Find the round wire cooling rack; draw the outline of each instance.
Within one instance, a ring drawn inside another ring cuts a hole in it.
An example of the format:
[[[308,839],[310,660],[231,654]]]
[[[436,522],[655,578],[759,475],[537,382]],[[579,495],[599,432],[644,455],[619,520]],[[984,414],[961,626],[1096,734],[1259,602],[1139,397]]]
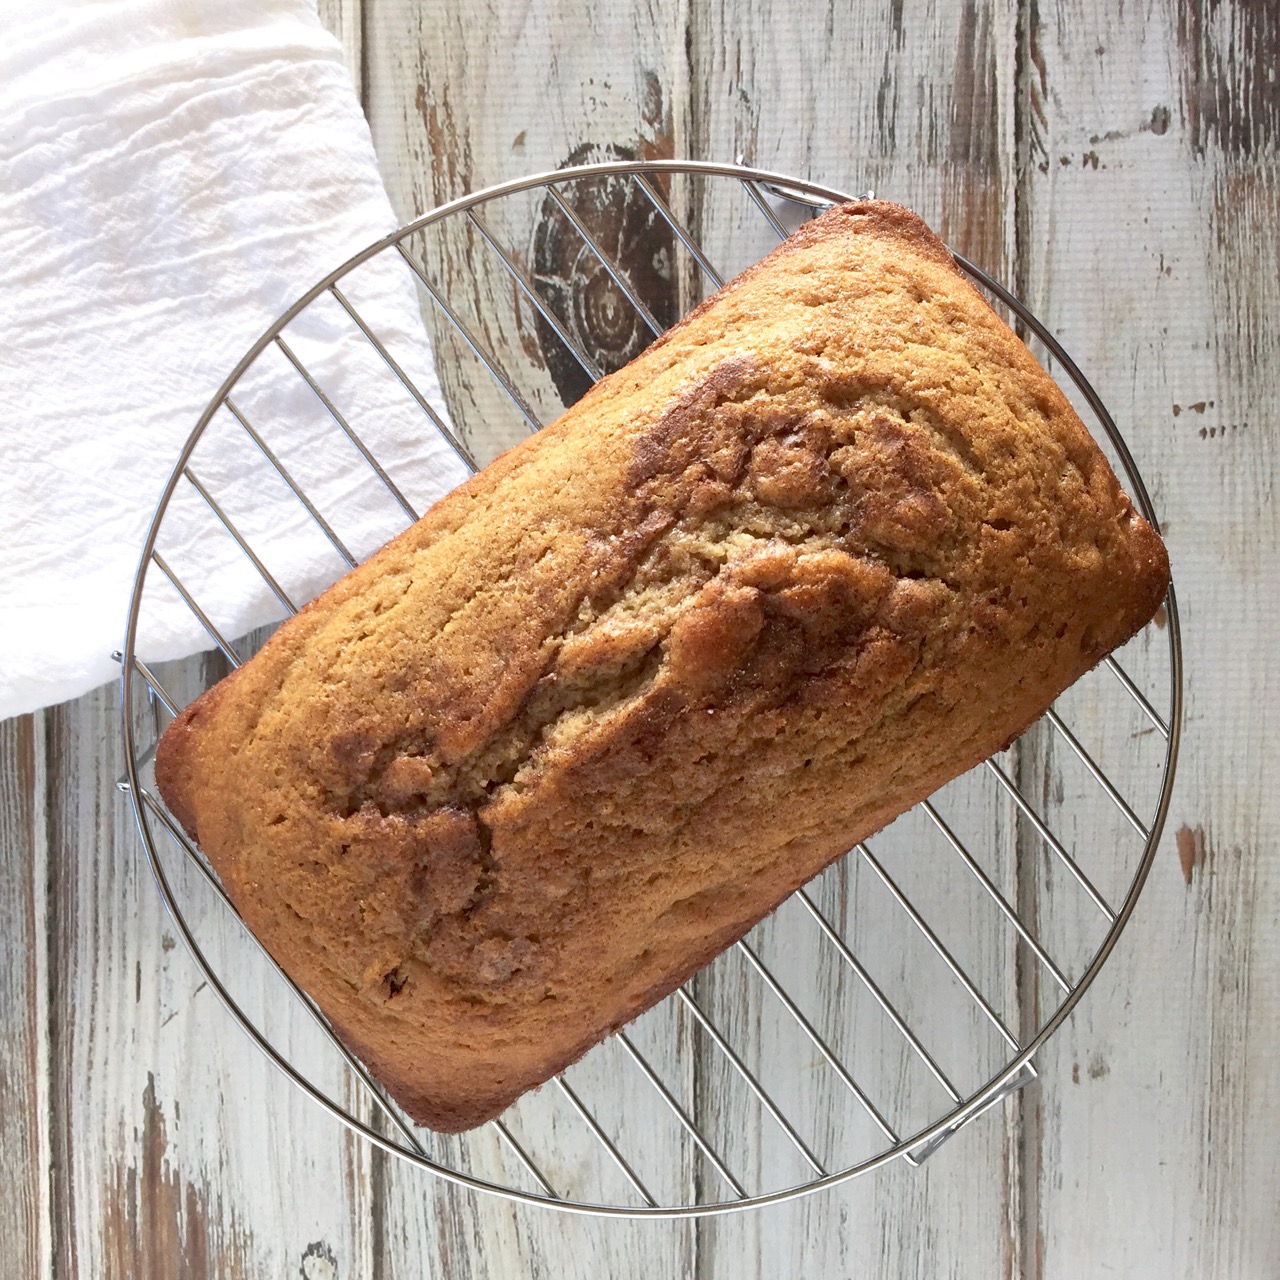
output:
[[[179,708],[262,644],[270,626],[414,517],[415,458],[378,438],[383,418],[440,434],[468,469],[545,421],[816,210],[848,197],[802,180],[745,167],[703,163],[608,161],[532,176],[450,202],[358,254],[308,291],[250,348],[210,402],[178,456],[147,536],[132,595],[121,663],[127,792],[161,897],[209,986],[269,1060],[331,1115],[378,1147],[457,1184],[566,1211],[622,1216],[692,1216],[793,1198],[901,1159],[917,1166],[962,1126],[1036,1076],[1033,1059],[1102,968],[1136,905],[1166,817],[1179,741],[1182,679],[1178,619],[1172,586],[1158,620],[1076,685],[1023,738],[855,849],[663,1003],[481,1130],[448,1138],[414,1127],[240,921],[209,865],[158,797],[150,764],[156,739]],[[1059,343],[1024,305],[978,267],[956,258],[1063,383],[1147,520],[1157,519],[1132,457],[1104,404]],[[200,664],[159,661],[147,628],[177,611],[200,627],[214,649]],[[315,547],[291,559],[270,534],[289,522],[316,535]],[[410,300],[413,320],[393,338],[382,320],[388,290]],[[420,317],[431,331],[440,386],[425,371],[421,343],[402,345]],[[255,612],[234,606],[249,582],[261,595]],[[361,302],[359,279],[376,265],[370,302]],[[359,393],[380,378],[372,409]]]

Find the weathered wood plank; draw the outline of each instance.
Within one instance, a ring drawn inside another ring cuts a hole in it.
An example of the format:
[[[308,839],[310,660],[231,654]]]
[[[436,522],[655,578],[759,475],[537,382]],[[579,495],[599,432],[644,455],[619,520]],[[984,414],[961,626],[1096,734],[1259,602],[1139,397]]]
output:
[[[118,1277],[233,1276],[296,1272],[308,1248],[317,1243],[348,1265],[367,1264],[368,1242],[344,1133],[275,1072],[218,1004],[164,913],[141,853],[131,815],[113,783],[123,770],[115,690],[109,688],[48,712],[45,770],[51,855],[49,1071],[57,1212],[56,1274]],[[191,918],[232,987],[280,1016],[281,994],[255,979],[236,925],[224,923],[192,893]],[[165,670],[166,686],[183,700],[203,685],[198,659]]]
[[[45,1036],[49,1012],[43,980],[47,967],[45,908],[46,851],[43,825],[44,809],[39,762],[43,749],[42,726],[38,715],[0,721],[0,1169],[7,1191],[0,1199],[0,1249],[17,1275],[47,1275],[51,1251],[48,1065]]]
[[[648,0],[625,9],[585,4],[536,3],[515,7],[490,2],[473,9],[411,5],[399,0],[365,0],[366,64],[370,69],[369,114],[380,161],[394,205],[405,221],[451,198],[509,178],[560,167],[580,148],[621,149],[647,156],[681,154],[685,141],[682,8],[665,0]]]
[[[879,9],[860,6],[794,6],[782,12],[765,4],[694,6],[691,12],[692,65],[689,76],[694,118],[690,143],[694,153],[714,160],[738,158],[857,193],[869,190],[914,208],[949,242],[999,275],[1011,265],[1013,246],[1015,34],[1018,6],[1005,0],[944,6],[904,2]]]
[[[1121,16],[1105,4],[1073,3],[1031,27],[1037,126],[1024,192],[1027,286],[1034,304],[1095,380],[1130,441],[1165,523],[1185,627],[1187,715],[1183,754],[1168,833],[1131,928],[1083,1006],[1045,1051],[1044,1118],[1030,1276],[1273,1276],[1280,1248],[1277,1060],[1280,1042],[1274,999],[1280,964],[1275,925],[1280,897],[1280,806],[1269,780],[1277,764],[1273,723],[1279,710],[1273,634],[1279,604],[1273,415],[1280,384],[1280,162],[1280,102],[1273,73],[1280,50],[1280,20],[1266,5],[1159,3]]]
[[[52,1265],[30,1274],[197,1278],[300,1274],[308,1279],[372,1272],[372,1244],[357,1145],[272,1069],[216,1001],[165,915],[141,853],[131,814],[113,784],[123,770],[116,690],[110,687],[38,717],[45,748],[35,762],[34,794],[46,797],[41,834],[51,848],[47,904],[50,965],[43,997],[48,1005],[46,1087],[50,1098],[55,1247]],[[192,894],[192,921],[231,986],[246,1000],[281,1016],[288,999],[258,975],[234,926]],[[197,659],[165,668],[162,677],[180,704],[204,686],[206,671]],[[332,3],[326,17],[358,36],[359,9]],[[157,723],[148,712],[139,722],[143,744]]]
[[[318,15],[322,25],[341,42],[348,71],[350,72],[357,96],[364,102],[363,32],[364,6],[363,0],[317,0]]]
[[[881,10],[849,5],[816,11],[722,4],[691,11],[692,138],[698,155],[746,160],[853,192],[869,190],[915,207],[947,240],[1005,278],[1012,274],[1016,6],[1002,3],[945,7],[908,3]],[[755,1214],[708,1222],[699,1226],[699,1274],[944,1275],[1002,1274],[1017,1251],[1015,1113],[985,1117],[942,1148],[918,1171],[900,1162],[838,1190]],[[1003,1061],[1003,1044],[984,1045],[985,1024],[940,965],[932,988],[918,981],[934,962],[868,868],[851,859],[820,890],[861,955],[960,1083],[974,1089],[983,1057],[992,1071]],[[935,834],[913,820],[871,842],[879,858],[962,955],[968,972],[1013,1028],[1019,1026],[1012,939],[955,871]],[[796,988],[887,1114],[937,1118],[942,1095],[926,1107],[933,1084],[890,1029],[836,986],[815,990],[801,972],[820,973],[830,960],[799,920],[778,920],[791,928],[773,952],[790,958]],[[939,802],[1009,896],[1013,892],[1012,824],[994,791],[967,783]],[[732,1037],[765,1044],[779,1060],[760,1063],[762,1074],[785,1076],[787,1042],[774,1027],[767,996],[754,985],[702,981]],[[794,1096],[795,1113],[825,1116],[812,1138],[819,1152],[871,1151],[870,1131],[845,1091],[825,1092],[815,1069]],[[742,1104],[727,1088],[724,1070],[708,1063],[706,1113],[750,1151],[772,1141],[766,1120],[748,1127],[731,1115]]]
[[[394,206],[404,222],[459,195],[509,179],[594,159],[673,156],[683,134],[678,3],[662,0],[632,6],[488,5],[475,12],[436,6],[418,7],[384,1],[367,5],[368,110],[375,143]],[[562,408],[561,348],[505,274],[493,252],[473,230],[458,222],[420,246],[435,280],[546,421]],[[529,425],[474,362],[431,303],[423,301],[444,388],[459,428],[482,461],[522,437]],[[579,246],[559,217],[518,200],[484,212],[498,240],[532,275],[572,277],[580,294],[606,279],[596,263],[573,252]],[[589,308],[581,323],[567,323],[610,363],[624,363],[648,341],[642,326],[617,333],[604,317],[631,319],[629,307]],[[671,294],[669,282],[641,280],[648,293]]]
[[[501,180],[605,155],[671,155],[681,123],[679,5],[658,1],[635,6],[487,5],[475,10],[378,2],[366,5],[368,107],[376,147],[393,202],[405,220],[452,197]],[[451,1189],[413,1169],[377,1156],[383,1275],[415,1269],[450,1275],[549,1274],[571,1276],[692,1273],[694,1232],[687,1224],[643,1224],[565,1217]],[[542,418],[549,421],[571,395],[554,343],[480,239],[459,226],[419,246],[429,270]],[[691,1159],[653,1093],[615,1047],[607,1046],[567,1073],[573,1087],[615,1137],[625,1110],[626,1156],[658,1193],[678,1193]],[[599,1154],[567,1102],[550,1086],[512,1110],[511,1127],[562,1193],[599,1198],[602,1186],[625,1203],[628,1188],[604,1170]],[[424,306],[453,420],[482,459],[522,436],[529,427],[450,336],[429,303]],[[486,224],[529,273],[570,275],[573,266],[557,262],[554,219],[541,245],[533,237],[543,212],[535,200],[485,210]],[[655,1068],[679,1091],[679,1070],[661,1039],[640,1028],[635,1038],[652,1049]],[[599,352],[625,347],[627,338],[588,329],[581,335]],[[623,1095],[612,1082],[630,1080]]]

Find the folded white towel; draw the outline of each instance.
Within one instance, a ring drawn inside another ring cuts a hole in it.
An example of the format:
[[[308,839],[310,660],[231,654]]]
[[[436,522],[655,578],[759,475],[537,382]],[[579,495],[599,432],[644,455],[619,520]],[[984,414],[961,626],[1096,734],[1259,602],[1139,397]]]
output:
[[[100,0],[78,3],[10,2],[0,25],[0,718],[78,695],[113,677],[138,550],[164,481],[199,413],[237,359],[289,302],[333,267],[395,226],[366,128],[337,44],[318,24],[311,0]],[[290,329],[290,345],[372,444],[413,506],[419,511],[464,476],[462,465],[399,383],[389,377],[347,315],[329,298]],[[404,522],[404,516],[297,374],[276,351],[236,393],[237,402],[354,554],[364,555]],[[196,449],[190,464],[292,597],[304,597],[341,572],[343,562],[225,409]],[[160,550],[229,638],[281,614],[281,605],[185,479],[163,527]],[[397,254],[382,254],[343,285],[431,401],[440,401],[411,278]],[[148,595],[139,652],[148,661],[209,648],[208,636],[168,585]]]

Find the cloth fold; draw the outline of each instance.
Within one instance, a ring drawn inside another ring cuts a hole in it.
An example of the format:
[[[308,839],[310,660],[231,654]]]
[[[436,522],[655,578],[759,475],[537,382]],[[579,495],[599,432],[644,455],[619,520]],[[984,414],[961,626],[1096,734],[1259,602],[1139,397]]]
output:
[[[307,286],[396,225],[338,43],[321,28],[310,0],[99,0],[62,4],[19,0],[0,17],[0,718],[74,697],[113,677],[140,546],[165,480],[204,405],[250,344]],[[288,347],[373,450],[412,507],[419,512],[466,475],[462,465],[402,384],[390,376],[350,317],[326,297],[289,326]],[[237,388],[236,403],[353,556],[361,557],[405,524],[405,514],[292,364],[273,349]],[[303,599],[340,573],[346,563],[239,423],[223,410],[192,454],[192,470],[290,597]],[[276,594],[184,478],[161,527],[164,558],[229,639],[282,614]],[[383,253],[344,280],[343,290],[427,399],[442,407],[412,279],[399,255]],[[138,655],[150,662],[210,648],[210,636],[170,587],[149,588]]]

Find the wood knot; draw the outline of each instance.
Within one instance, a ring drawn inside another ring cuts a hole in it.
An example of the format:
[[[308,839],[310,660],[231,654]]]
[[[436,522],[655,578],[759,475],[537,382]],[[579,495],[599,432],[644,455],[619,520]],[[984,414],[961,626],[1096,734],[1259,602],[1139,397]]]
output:
[[[623,367],[648,346],[656,335],[551,194],[543,200],[533,235],[532,255],[535,279],[545,303],[576,345],[606,374]],[[561,194],[609,261],[614,264],[663,329],[673,324],[679,315],[674,257],[674,234],[635,179],[614,175],[599,179],[583,179],[561,188]],[[535,316],[537,342],[563,403],[568,407],[591,387],[591,378],[541,314]],[[566,166],[616,160],[635,161],[636,151],[617,145],[583,144],[566,159]]]

